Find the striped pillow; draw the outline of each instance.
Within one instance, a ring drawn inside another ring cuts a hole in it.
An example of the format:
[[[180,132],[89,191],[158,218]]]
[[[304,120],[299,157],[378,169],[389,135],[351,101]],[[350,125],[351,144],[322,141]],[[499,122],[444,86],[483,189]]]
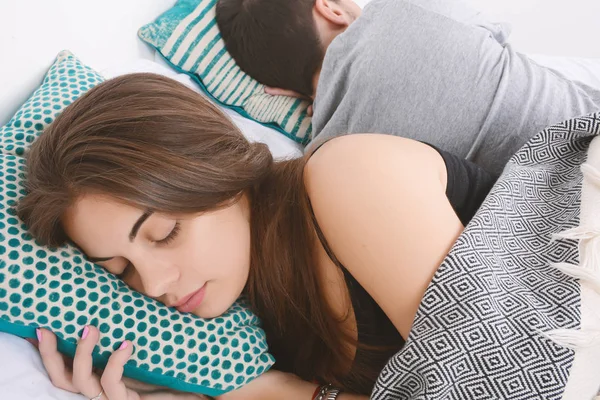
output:
[[[189,74],[200,85],[203,90],[219,103],[236,111],[246,117],[273,128],[302,144],[306,144],[310,140],[311,119],[307,114],[308,102],[298,99],[281,96],[271,96],[264,93],[264,86],[243,72],[226,50],[216,22],[216,0],[178,0],[174,7],[165,12],[153,22],[142,27],[138,33],[141,39],[156,49],[175,70]]]

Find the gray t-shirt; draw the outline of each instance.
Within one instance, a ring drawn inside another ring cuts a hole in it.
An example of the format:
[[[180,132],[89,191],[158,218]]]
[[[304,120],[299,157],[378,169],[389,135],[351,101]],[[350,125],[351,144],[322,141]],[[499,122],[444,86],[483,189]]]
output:
[[[310,153],[331,138],[350,133],[387,133],[423,141],[476,163],[493,173],[499,174],[510,157],[532,136],[552,124],[600,110],[600,90],[572,81],[516,52],[506,42],[503,27],[491,23],[459,2],[444,0],[373,0],[354,23],[331,43],[326,53],[319,81],[314,105],[313,138],[306,151]]]

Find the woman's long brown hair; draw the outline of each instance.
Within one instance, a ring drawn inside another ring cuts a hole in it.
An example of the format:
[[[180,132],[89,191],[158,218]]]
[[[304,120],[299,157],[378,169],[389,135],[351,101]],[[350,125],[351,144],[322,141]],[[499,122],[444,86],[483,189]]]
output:
[[[175,81],[153,74],[130,74],[98,85],[68,107],[32,145],[27,162],[27,194],[18,205],[18,213],[36,239],[43,244],[57,246],[69,241],[61,224],[63,214],[81,194],[94,192],[109,195],[138,208],[173,214],[192,214],[214,209],[245,192],[250,197],[252,242],[250,273],[245,292],[256,314],[261,318],[271,352],[277,358],[276,369],[297,373],[302,379],[357,383],[345,385],[347,389],[357,391],[360,382],[374,382],[377,372],[356,364],[349,375],[347,371],[352,362],[344,350],[344,334],[326,304],[317,274],[314,252],[316,236],[303,180],[304,158],[275,162],[266,145],[249,142],[228,118],[202,96]]]

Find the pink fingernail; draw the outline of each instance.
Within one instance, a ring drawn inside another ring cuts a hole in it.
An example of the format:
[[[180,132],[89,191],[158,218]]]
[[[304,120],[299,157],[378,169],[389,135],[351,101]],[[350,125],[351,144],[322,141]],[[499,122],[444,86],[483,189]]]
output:
[[[85,340],[89,333],[89,329],[87,325],[86,325],[83,330],[81,338],[83,340]]]
[[[122,342],[121,346],[120,344],[119,350],[123,350],[123,349],[127,348],[128,344],[128,343],[129,342],[125,341],[123,342]]]
[[[38,339],[38,343],[39,341],[41,344],[42,338],[42,334],[39,328],[36,329],[36,334]]]

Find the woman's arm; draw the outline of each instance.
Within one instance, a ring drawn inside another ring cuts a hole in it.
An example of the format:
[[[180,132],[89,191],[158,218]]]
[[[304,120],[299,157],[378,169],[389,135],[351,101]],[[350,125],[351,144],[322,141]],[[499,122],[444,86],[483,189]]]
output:
[[[270,370],[241,388],[218,397],[217,400],[277,400],[284,399],[313,400],[312,396],[317,386],[316,384],[304,381],[292,374],[282,372],[274,370]],[[368,396],[357,395],[346,393],[341,393],[336,400],[368,400]]]
[[[447,175],[444,161],[436,150],[419,142],[388,135],[367,134],[339,137],[325,144],[307,163],[305,178],[307,188],[317,220],[332,250],[339,260],[369,293],[388,316],[403,337],[407,338],[423,295],[437,269],[464,228],[445,195]]]

